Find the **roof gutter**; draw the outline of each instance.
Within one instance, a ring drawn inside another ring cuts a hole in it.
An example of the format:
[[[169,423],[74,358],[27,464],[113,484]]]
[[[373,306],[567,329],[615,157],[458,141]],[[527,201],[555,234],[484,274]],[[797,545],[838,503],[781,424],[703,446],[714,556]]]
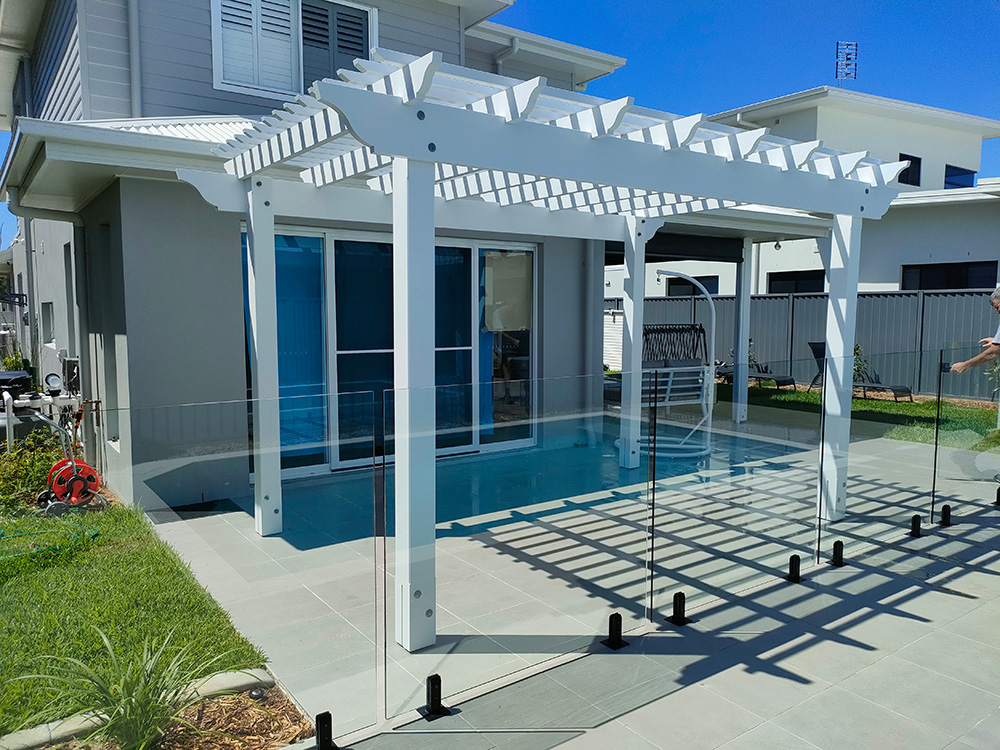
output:
[[[77,213],[57,210],[26,207],[20,203],[20,197],[19,188],[8,185],[6,189],[8,208],[13,215],[27,219],[36,219],[71,223],[75,226],[84,226],[84,221],[81,215]]]

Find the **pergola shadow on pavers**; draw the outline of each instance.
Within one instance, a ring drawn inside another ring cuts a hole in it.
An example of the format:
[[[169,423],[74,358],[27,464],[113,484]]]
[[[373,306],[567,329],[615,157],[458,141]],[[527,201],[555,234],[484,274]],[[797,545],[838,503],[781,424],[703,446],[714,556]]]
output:
[[[745,131],[636,107],[630,97],[613,101],[547,88],[544,80],[518,81],[444,64],[438,52],[417,58],[386,50],[375,50],[371,61],[359,60],[337,80],[320,80],[303,96],[215,151],[227,160],[227,175],[181,170],[177,173],[217,207],[246,213],[249,256],[251,353],[254,360],[255,519],[260,535],[281,532],[282,490],[277,444],[279,430],[274,229],[276,216],[313,220],[384,221],[386,196],[390,196],[393,239],[395,456],[396,640],[410,652],[433,645],[438,633],[434,542],[435,454],[434,259],[436,226],[473,230],[537,219],[524,209],[549,209],[543,222],[592,228],[594,238],[624,240],[626,267],[623,357],[628,372],[623,381],[620,466],[635,469],[640,463],[642,289],[644,246],[665,221],[708,211],[737,227],[796,217],[821,218],[829,230],[821,247],[831,287],[827,329],[826,468],[819,492],[822,517],[834,520],[844,515],[851,379],[842,356],[852,352],[861,218],[880,218],[897,192],[889,185],[906,163],[881,163],[863,153],[845,154],[823,148],[820,142],[798,143],[770,136],[765,129]],[[754,234],[749,228],[744,237],[743,279],[736,352],[737,420],[745,419],[749,276],[745,262]]]
[[[610,446],[524,452],[516,471],[539,479],[534,489],[546,501],[523,505],[489,490],[512,471],[511,455],[451,459],[439,463],[439,484],[464,500],[459,507],[441,507],[436,532],[441,637],[436,645],[412,655],[391,638],[394,611],[393,583],[396,566],[391,511],[385,549],[356,529],[376,522],[369,476],[343,476],[286,485],[286,534],[263,538],[253,533],[250,498],[239,499],[241,510],[160,526],[213,594],[230,610],[237,626],[267,651],[277,678],[310,714],[332,710],[340,733],[398,716],[423,704],[425,677],[441,674],[447,696],[473,690],[497,678],[515,678],[571,653],[589,650],[602,636],[610,612],[623,614],[626,630],[643,629],[648,616],[657,622],[669,612],[674,592],[685,591],[691,608],[704,608],[786,575],[789,554],[802,554],[807,580],[816,573],[809,565],[815,542],[816,450],[792,449],[782,456],[768,443],[739,466],[730,463],[724,441],[717,441],[715,465],[678,476],[665,464],[657,482],[652,579],[646,576],[649,554],[648,497],[645,483],[594,490],[588,479],[570,487],[557,467],[590,465],[598,478],[602,469],[617,468],[617,454]],[[849,561],[879,540],[892,544],[866,564],[890,564],[903,570],[907,555],[920,551],[926,559],[988,561],[989,552],[955,538],[955,532],[936,532],[918,541],[906,538],[908,515],[927,512],[926,489],[859,473],[850,477],[851,517],[824,530],[823,548],[828,552],[834,538],[847,540]],[[987,543],[996,532],[984,522],[977,543]],[[387,484],[391,505],[394,471],[390,466]],[[977,522],[962,518],[964,534]],[[354,508],[345,520],[342,500]],[[794,605],[785,618],[799,616]],[[484,513],[471,513],[475,501]]]
[[[650,633],[630,637],[630,648],[612,653],[595,644],[590,655],[484,696],[459,703],[455,714],[433,722],[420,721],[399,727],[396,732],[353,745],[360,748],[406,748],[432,741],[463,747],[574,747],[572,740],[585,733],[589,742],[608,747],[661,746],[666,737],[679,744],[718,748],[740,736],[747,747],[782,746],[876,746],[892,736],[907,747],[942,747],[965,736],[973,746],[993,746],[1000,736],[996,720],[1000,699],[1000,681],[991,665],[999,655],[992,635],[1000,615],[1000,532],[997,512],[981,503],[962,523],[982,535],[980,545],[965,545],[976,566],[928,556],[904,543],[872,547],[869,554],[849,559],[846,568],[815,567],[802,584],[773,581],[696,609],[694,622],[680,629],[665,623]],[[491,735],[491,730],[533,729],[532,735]],[[948,543],[957,528],[934,532],[937,543]]]

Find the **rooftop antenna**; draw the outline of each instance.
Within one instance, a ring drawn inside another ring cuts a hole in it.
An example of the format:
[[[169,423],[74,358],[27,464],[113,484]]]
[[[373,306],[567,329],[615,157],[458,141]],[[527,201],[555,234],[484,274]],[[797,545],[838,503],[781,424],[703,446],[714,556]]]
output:
[[[857,79],[857,72],[858,46],[856,42],[837,41],[836,64],[836,78],[838,87],[842,87],[841,81],[845,79]]]

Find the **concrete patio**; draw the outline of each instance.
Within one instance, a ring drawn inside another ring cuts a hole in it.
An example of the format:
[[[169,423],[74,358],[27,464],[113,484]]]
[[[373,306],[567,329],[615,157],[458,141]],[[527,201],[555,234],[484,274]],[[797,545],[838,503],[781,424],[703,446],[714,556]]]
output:
[[[942,450],[938,496],[948,496],[963,524],[913,541],[904,537],[913,513],[922,513],[927,524],[934,447],[860,435],[852,450],[849,518],[818,531],[814,514],[817,461],[812,428],[802,424],[719,437],[708,461],[657,463],[653,581],[646,578],[648,512],[646,470],[620,471],[611,443],[441,460],[438,467],[438,645],[411,655],[394,643],[392,636],[392,576],[392,475],[388,471],[386,513],[378,506],[373,471],[286,484],[286,534],[265,539],[254,534],[250,499],[238,499],[207,512],[157,513],[158,530],[191,565],[199,579],[230,613],[236,626],[268,653],[272,672],[309,715],[331,710],[337,736],[400,717],[424,703],[424,678],[440,673],[447,694],[475,695],[488,681],[529,676],[575,652],[599,652],[463,704],[459,716],[432,724],[434,747],[549,747],[571,740],[570,746],[665,747],[690,730],[698,736],[692,747],[715,747],[753,729],[752,746],[782,746],[777,739],[796,727],[769,721],[780,706],[751,706],[752,701],[787,702],[782,711],[825,693],[842,680],[904,647],[948,623],[929,617],[932,601],[969,604],[956,618],[990,602],[940,593],[964,580],[989,588],[994,580],[953,565],[974,560],[978,570],[999,570],[994,513],[982,506],[993,487],[967,480],[970,459]],[[626,630],[647,630],[644,612],[650,589],[656,611],[668,615],[674,591],[684,591],[698,621],[689,630],[659,629],[633,638],[633,648],[608,656],[597,646],[612,611],[623,614]],[[835,539],[844,540],[852,567],[808,569],[817,536],[826,555]],[[441,735],[441,731],[543,728],[559,728],[523,738]],[[734,718],[671,728],[666,714],[713,714],[732,705]],[[399,734],[364,742],[363,747],[421,747],[432,739]],[[802,555],[807,582],[798,587],[779,583],[792,553]],[[657,731],[627,722],[633,712],[667,722]],[[390,519],[386,546],[374,536],[384,517]],[[667,709],[640,708],[651,701],[666,701]]]

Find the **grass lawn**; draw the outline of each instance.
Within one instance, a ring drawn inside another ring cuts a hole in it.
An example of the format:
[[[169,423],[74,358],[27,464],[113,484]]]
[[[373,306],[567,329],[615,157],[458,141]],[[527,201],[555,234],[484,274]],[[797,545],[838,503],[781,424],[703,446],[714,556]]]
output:
[[[172,631],[174,645],[191,644],[201,660],[228,652],[225,661],[209,671],[260,667],[264,662],[264,654],[236,631],[225,613],[195,579],[189,569],[155,533],[141,513],[115,506],[102,512],[54,519],[30,517],[0,518],[0,676],[0,735],[13,731],[51,699],[31,681],[8,681],[15,677],[40,671],[39,657],[46,655],[72,656],[94,665],[108,658],[92,625],[102,628],[123,658],[139,655],[144,640],[161,640]],[[70,539],[73,532],[81,537],[70,551],[10,558],[33,542],[38,549]],[[15,534],[43,530],[45,535],[12,539]],[[92,541],[87,530],[99,532]]]
[[[854,398],[852,404],[852,419],[865,421],[867,427],[885,426],[883,437],[930,444],[934,443],[938,401],[917,402]],[[946,400],[941,403],[941,419],[939,438],[941,445],[979,451],[1000,452],[1000,431],[996,430],[997,416],[996,408],[982,408],[955,404]],[[771,387],[750,387],[749,392],[749,404],[758,406],[793,410],[816,414],[821,411],[821,395],[820,391],[780,390]],[[719,401],[731,401],[732,385],[718,384],[717,389]]]

